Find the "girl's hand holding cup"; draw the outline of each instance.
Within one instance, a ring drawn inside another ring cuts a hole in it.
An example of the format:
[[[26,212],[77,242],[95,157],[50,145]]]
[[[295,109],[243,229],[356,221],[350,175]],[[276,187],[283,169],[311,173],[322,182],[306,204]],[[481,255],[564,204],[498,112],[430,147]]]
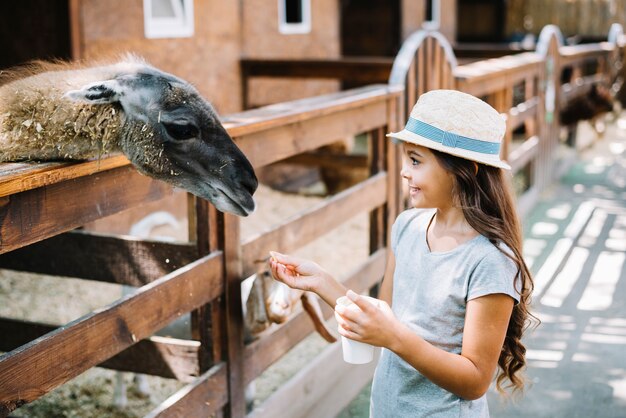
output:
[[[345,298],[338,299],[338,303],[335,308],[336,318],[339,325],[338,330],[341,336],[346,338],[375,346],[386,347],[393,351],[393,347],[399,335],[398,330],[400,324],[390,307],[385,301],[357,294],[349,289]],[[353,303],[358,309],[350,308]]]

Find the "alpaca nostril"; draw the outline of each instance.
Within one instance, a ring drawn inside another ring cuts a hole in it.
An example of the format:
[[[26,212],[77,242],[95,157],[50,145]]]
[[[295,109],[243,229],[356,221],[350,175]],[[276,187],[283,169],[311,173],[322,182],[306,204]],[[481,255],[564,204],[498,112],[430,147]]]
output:
[[[253,171],[252,171],[250,176],[249,177],[245,177],[243,181],[242,182],[242,186],[246,189],[244,190],[248,191],[252,196],[256,190],[258,186],[258,180],[255,175]]]

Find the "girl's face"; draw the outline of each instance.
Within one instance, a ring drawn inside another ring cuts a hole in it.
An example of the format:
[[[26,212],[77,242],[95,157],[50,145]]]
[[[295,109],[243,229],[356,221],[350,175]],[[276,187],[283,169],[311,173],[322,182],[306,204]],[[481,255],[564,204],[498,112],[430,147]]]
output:
[[[410,201],[412,207],[419,208],[447,208],[453,206],[453,201],[452,194],[454,182],[453,176],[440,165],[436,157],[428,148],[404,142],[403,145],[403,160],[401,176],[408,181]]]

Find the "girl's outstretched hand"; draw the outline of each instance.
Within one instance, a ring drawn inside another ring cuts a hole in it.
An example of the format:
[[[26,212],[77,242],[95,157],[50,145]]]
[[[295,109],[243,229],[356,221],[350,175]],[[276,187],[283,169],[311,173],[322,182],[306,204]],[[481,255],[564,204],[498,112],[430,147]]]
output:
[[[353,310],[348,307],[339,305],[335,305],[336,318],[339,325],[338,330],[341,335],[350,339],[366,343],[376,346],[389,348],[395,344],[399,332],[396,331],[401,324],[395,316],[389,305],[384,300],[377,300],[377,306],[366,298],[359,295],[351,290],[347,291],[346,296],[360,308],[360,310]]]
[[[329,279],[329,274],[321,267],[312,261],[270,251],[270,267],[272,275],[275,279],[284,283],[289,287],[319,293],[319,291]]]

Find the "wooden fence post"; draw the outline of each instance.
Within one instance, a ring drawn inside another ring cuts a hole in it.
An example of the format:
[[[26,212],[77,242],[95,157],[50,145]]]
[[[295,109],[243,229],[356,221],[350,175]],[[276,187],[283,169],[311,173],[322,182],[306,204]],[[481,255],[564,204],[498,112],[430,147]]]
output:
[[[223,235],[224,243],[224,251],[226,311],[226,329],[229,391],[229,402],[227,407],[226,416],[230,418],[242,418],[246,415],[244,379],[243,374],[244,351],[243,332],[243,315],[241,297],[242,253],[240,225],[240,220],[236,215],[224,214],[224,221]]]
[[[558,27],[554,25],[547,25],[541,31],[537,45],[536,51],[545,61],[544,70],[540,83],[540,99],[538,115],[538,129],[540,140],[539,154],[534,173],[540,191],[550,183],[555,175],[553,156],[558,143],[560,126],[558,118],[560,107],[561,85],[560,80],[561,76],[560,49],[563,37]]]

